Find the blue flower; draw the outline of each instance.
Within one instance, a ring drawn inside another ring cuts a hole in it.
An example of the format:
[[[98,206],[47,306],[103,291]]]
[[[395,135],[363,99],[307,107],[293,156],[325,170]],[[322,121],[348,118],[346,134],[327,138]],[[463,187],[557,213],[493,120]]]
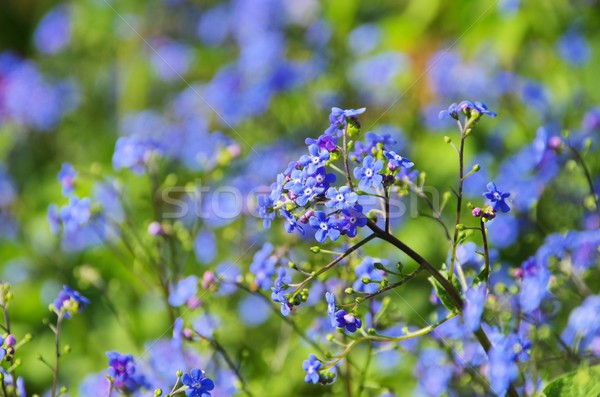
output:
[[[296,229],[301,235],[305,234],[305,232],[303,228],[298,222],[295,216],[285,209],[280,209],[280,213],[285,219],[285,223],[284,225],[287,232],[288,233],[293,233]]]
[[[443,119],[449,117],[458,120],[458,111],[460,110],[457,104],[456,103],[452,103],[447,110],[444,110],[440,111],[439,115],[439,119]]]
[[[598,348],[594,346],[594,341],[600,337],[600,295],[592,295],[585,299],[581,306],[574,308],[569,317],[567,326],[560,338],[567,344],[572,346],[576,343],[578,343],[577,347],[579,351],[585,351],[589,349],[594,349],[597,356],[599,352]]]
[[[271,185],[271,189],[270,198],[273,202],[277,202],[281,197],[283,190],[285,182],[285,177],[283,174],[279,174],[278,173],[276,182],[275,182]]]
[[[34,42],[37,49],[44,54],[54,54],[60,51],[70,43],[71,37],[71,24],[69,8],[65,5],[59,5],[49,11],[41,20],[34,34]]]
[[[325,204],[327,208],[333,208],[337,210],[341,210],[349,208],[354,206],[358,199],[358,195],[354,192],[351,191],[349,186],[344,186],[337,190],[334,186],[328,189],[325,196],[329,199]]]
[[[482,284],[478,286],[470,288],[466,292],[465,306],[463,312],[463,317],[465,326],[470,332],[474,332],[479,328],[482,314],[483,314],[484,306],[486,299],[486,286]]]
[[[318,139],[306,138],[305,140],[305,144],[310,146],[311,145],[317,145],[318,147],[326,149],[329,152],[334,152],[337,148],[337,143],[338,137],[334,136],[322,134]]]
[[[263,219],[263,226],[266,230],[269,228],[273,219],[275,219],[276,214],[272,210],[273,204],[273,200],[269,196],[265,195],[260,195],[257,197],[258,205],[258,214],[261,219]]]
[[[466,100],[461,102],[458,106],[463,113],[468,116],[472,116],[474,112],[478,115],[488,115],[492,117],[496,117],[498,115],[494,112],[490,111],[484,103],[480,102],[476,102],[474,103],[470,101]]]
[[[508,339],[502,336],[494,340],[492,335],[492,348],[489,353],[489,365],[488,378],[492,389],[498,396],[504,396],[512,382],[518,377],[519,371],[516,361],[516,357],[513,349],[513,345],[509,343]]]
[[[249,269],[251,273],[255,275],[255,282],[262,290],[268,290],[271,286],[271,279],[275,272],[275,266],[277,262],[277,258],[273,254],[274,246],[269,243],[265,243],[261,249],[255,253],[254,257]]]
[[[286,277],[286,270],[283,268],[279,268],[277,277],[274,283],[274,287],[271,287],[272,292],[271,297],[272,300],[281,304],[281,311],[282,315],[287,317],[290,313],[290,307],[287,299],[283,293],[288,289],[288,285],[291,281],[291,277]]]
[[[324,191],[328,189],[330,186],[330,184],[335,182],[336,178],[335,174],[331,173],[327,173],[324,167],[317,169],[317,171],[311,176],[315,178],[317,182],[316,186],[324,189]]]
[[[150,386],[143,375],[136,375],[135,361],[132,355],[128,354],[121,354],[115,351],[109,351],[107,354],[109,367],[106,374],[111,378],[114,387],[119,390],[131,393],[136,391],[141,388],[149,388]]]
[[[305,169],[293,169],[289,175],[286,179],[286,181],[284,185],[284,189],[291,191],[295,191],[301,189],[304,185],[307,178],[308,177]]]
[[[334,294],[330,292],[326,292],[325,296],[328,306],[327,313],[328,311],[328,316],[331,322],[331,327],[336,327],[337,323],[336,315],[336,309],[335,298]]]
[[[78,199],[78,197],[72,196],[69,201],[68,205],[61,207],[59,214],[61,220],[66,231],[73,232],[80,230],[90,219],[91,215],[91,202],[89,198]]]
[[[58,180],[62,187],[62,194],[67,197],[71,195],[73,191],[75,176],[76,178],[76,172],[72,165],[68,163],[64,163],[62,166],[60,171],[58,175]]]
[[[317,186],[317,181],[314,177],[309,177],[303,186],[295,186],[295,190],[292,192],[297,195],[295,201],[299,206],[303,206],[314,199],[318,195],[323,193],[324,189]]]
[[[196,276],[192,275],[178,282],[171,290],[168,300],[169,304],[174,307],[178,307],[183,305],[187,303],[196,293],[198,289],[198,279]]]
[[[452,378],[453,372],[453,368],[447,361],[445,353],[437,349],[427,348],[422,351],[419,355],[418,362],[415,369],[415,374],[419,380],[419,389],[423,391],[426,396],[439,396],[447,392],[449,383]]]
[[[390,160],[388,164],[388,168],[392,171],[401,167],[406,168],[411,168],[415,164],[408,159],[400,155],[393,151],[383,151],[384,155]]]
[[[309,220],[310,224],[314,229],[318,229],[315,235],[316,240],[321,243],[322,243],[329,237],[332,241],[336,241],[339,237],[341,233],[338,229],[338,224],[336,220],[332,217],[328,217],[325,213],[321,211],[317,211]]]
[[[368,190],[371,186],[376,189],[382,187],[383,176],[378,173],[383,169],[383,164],[381,160],[375,161],[372,156],[367,156],[363,161],[363,166],[354,168],[354,176],[360,180],[358,187],[364,191]]]
[[[362,321],[356,317],[352,314],[348,313],[344,310],[339,310],[335,313],[336,323],[337,328],[345,328],[348,332],[353,333],[358,329],[362,327]]]
[[[338,222],[341,231],[345,232],[348,237],[352,238],[356,236],[358,232],[358,227],[363,227],[367,224],[368,220],[366,216],[362,212],[362,208],[360,205],[356,205],[355,207],[342,210],[340,214],[341,218]]]
[[[590,56],[590,50],[588,44],[583,36],[575,29],[571,28],[561,37],[557,43],[558,52],[562,59],[574,66],[581,66],[589,60]]]
[[[305,380],[306,383],[311,383],[316,384],[320,381],[319,370],[322,363],[318,360],[314,354],[310,354],[308,360],[303,361],[303,368],[306,373]]]
[[[210,391],[212,391],[215,386],[213,381],[205,377],[204,372],[199,369],[192,369],[189,374],[184,374],[181,379],[182,384],[187,387],[185,391],[186,396],[191,397],[211,397]]]
[[[329,135],[333,135],[337,134],[339,136],[342,134],[347,125],[347,119],[352,119],[356,120],[356,116],[357,116],[365,112],[366,108],[344,110],[337,107],[333,107],[329,116],[330,126],[325,130],[325,134]]]
[[[112,160],[114,169],[117,170],[123,168],[130,169],[137,174],[143,174],[148,164],[154,156],[162,154],[163,150],[160,144],[154,140],[136,135],[122,137],[117,140]]]
[[[314,174],[319,167],[324,167],[326,163],[330,158],[330,154],[327,150],[323,149],[316,145],[310,145],[308,148],[309,154],[301,156],[299,162],[306,168],[306,172],[310,175]]]
[[[89,300],[78,292],[65,285],[59,293],[57,297],[53,303],[54,308],[57,313],[64,313],[65,318],[71,318],[71,316],[82,311],[89,303]]]
[[[510,197],[510,193],[503,193],[497,190],[496,186],[493,182],[487,183],[488,192],[483,194],[485,198],[491,201],[491,204],[494,211],[500,210],[501,212],[506,213],[510,211],[510,208],[506,202],[506,198]]]
[[[353,283],[353,289],[358,292],[371,293],[376,292],[379,288],[379,283],[370,283],[366,284],[361,281],[365,278],[377,282],[382,281],[383,277],[381,270],[375,268],[374,263],[379,262],[386,263],[380,259],[369,257],[365,257],[363,261],[360,265],[356,267],[355,272],[358,279]]]

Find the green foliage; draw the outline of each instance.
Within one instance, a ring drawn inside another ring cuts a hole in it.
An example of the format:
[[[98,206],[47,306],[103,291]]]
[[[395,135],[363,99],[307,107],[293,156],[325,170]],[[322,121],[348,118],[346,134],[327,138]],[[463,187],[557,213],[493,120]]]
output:
[[[544,393],[546,397],[596,397],[600,396],[600,365],[590,367],[585,367],[581,368],[576,371],[560,377],[553,381],[544,388]]]

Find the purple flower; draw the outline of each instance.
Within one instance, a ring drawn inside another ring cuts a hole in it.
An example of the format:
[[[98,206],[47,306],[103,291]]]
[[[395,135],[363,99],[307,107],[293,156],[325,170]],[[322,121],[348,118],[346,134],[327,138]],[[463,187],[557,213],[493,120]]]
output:
[[[284,268],[279,268],[277,277],[274,283],[274,287],[271,287],[272,292],[271,297],[272,300],[281,304],[281,314],[287,317],[290,313],[290,307],[287,299],[283,293],[288,289],[288,285],[291,281],[291,277],[286,277],[286,272]]]
[[[348,313],[344,310],[339,310],[335,313],[336,323],[337,328],[345,328],[348,332],[353,333],[358,329],[362,327],[362,321],[356,317],[352,314]]]
[[[57,313],[63,312],[65,318],[69,319],[73,315],[82,311],[89,304],[89,300],[78,292],[65,285],[59,293],[57,297],[53,303],[54,309]]]
[[[326,149],[328,152],[332,152],[336,150],[337,146],[337,137],[335,136],[328,135],[322,134],[318,139],[306,138],[305,140],[305,144],[310,146],[311,145],[317,145],[318,147]]]
[[[496,117],[498,115],[494,112],[490,111],[484,103],[480,102],[476,102],[474,103],[470,101],[466,100],[461,102],[458,106],[463,113],[468,116],[472,116],[473,111],[474,112],[479,115],[488,115],[492,117]]]
[[[326,207],[331,208],[338,210],[343,210],[354,206],[358,199],[358,195],[354,192],[351,191],[349,186],[344,186],[337,190],[334,186],[328,189],[325,196],[329,200],[325,203]]]
[[[310,354],[308,360],[303,361],[303,368],[306,373],[305,380],[306,383],[310,383],[317,384],[320,379],[319,372],[318,372],[320,368],[322,363],[318,360],[314,354]]]
[[[325,296],[328,305],[328,309],[327,310],[329,318],[331,322],[331,326],[335,328],[337,324],[336,313],[336,309],[335,298],[334,294],[330,292],[326,292]]]
[[[392,171],[401,167],[406,168],[411,168],[415,164],[408,159],[400,155],[393,151],[383,151],[384,155],[390,160],[388,166]]]
[[[113,386],[117,389],[131,393],[136,391],[141,388],[150,388],[143,375],[136,375],[136,371],[135,362],[132,355],[128,354],[121,354],[115,351],[109,351],[107,354],[109,367],[106,374],[113,380]]]
[[[317,182],[316,186],[322,188],[326,191],[330,186],[330,184],[335,182],[336,178],[335,174],[331,173],[326,173],[326,171],[324,167],[318,169],[317,170],[313,176]]]
[[[316,172],[319,167],[324,167],[326,163],[330,158],[330,154],[327,150],[323,149],[316,145],[310,145],[308,148],[309,154],[300,157],[299,161],[306,169],[307,175],[312,175]]]
[[[58,175],[58,180],[62,187],[62,194],[66,197],[70,196],[73,192],[74,182],[76,176],[76,172],[72,165],[64,162]]]
[[[338,223],[341,230],[346,232],[347,236],[351,238],[355,237],[357,235],[359,227],[363,227],[367,224],[368,220],[366,216],[362,212],[362,207],[359,205],[357,205],[352,208],[342,210],[340,214],[341,218]]]
[[[485,198],[491,201],[491,204],[494,211],[500,210],[501,212],[506,213],[510,211],[510,208],[506,202],[506,198],[510,197],[510,193],[507,192],[503,193],[497,190],[496,186],[493,182],[489,182],[487,186],[488,192],[483,194]]]
[[[339,237],[341,233],[338,229],[338,224],[336,220],[332,217],[328,217],[325,213],[321,211],[317,211],[309,220],[310,224],[314,229],[318,229],[315,235],[316,240],[321,243],[322,243],[329,237],[332,241],[336,241]]]
[[[333,107],[329,116],[330,126],[325,130],[325,134],[329,135],[333,135],[337,134],[340,137],[347,125],[347,120],[350,119],[357,120],[355,117],[365,112],[366,108],[342,110],[341,108]]]
[[[210,392],[215,388],[214,382],[210,379],[206,378],[203,370],[197,369],[192,369],[189,374],[185,373],[181,379],[182,384],[188,388],[184,390],[187,397],[209,397],[211,396]]]
[[[169,304],[174,307],[178,307],[183,305],[187,303],[196,293],[198,289],[198,277],[192,275],[178,282],[171,290],[168,300]]]
[[[383,164],[381,160],[375,161],[372,156],[367,156],[363,161],[363,167],[356,167],[354,170],[354,176],[360,180],[358,187],[363,191],[367,191],[371,186],[376,189],[382,187],[383,176],[378,173],[383,169]]]

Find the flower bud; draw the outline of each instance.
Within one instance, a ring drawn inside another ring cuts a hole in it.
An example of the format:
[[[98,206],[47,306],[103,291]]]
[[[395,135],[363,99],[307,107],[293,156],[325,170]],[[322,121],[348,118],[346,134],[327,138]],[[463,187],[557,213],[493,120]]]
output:
[[[162,226],[159,222],[155,221],[154,221],[149,224],[148,229],[148,233],[153,236],[159,236],[164,234],[164,230]]]
[[[477,207],[474,207],[472,211],[472,215],[475,217],[481,217],[482,213],[482,212],[481,208]]]

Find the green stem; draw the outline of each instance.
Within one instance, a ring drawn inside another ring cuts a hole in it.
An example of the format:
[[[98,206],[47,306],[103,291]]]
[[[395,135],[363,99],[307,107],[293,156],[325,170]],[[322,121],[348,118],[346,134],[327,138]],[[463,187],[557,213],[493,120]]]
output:
[[[51,394],[52,397],[56,397],[57,395],[59,372],[61,352],[60,351],[60,334],[62,322],[65,314],[61,312],[58,316],[56,327],[54,331],[55,333],[55,364],[53,374],[53,382]]]

